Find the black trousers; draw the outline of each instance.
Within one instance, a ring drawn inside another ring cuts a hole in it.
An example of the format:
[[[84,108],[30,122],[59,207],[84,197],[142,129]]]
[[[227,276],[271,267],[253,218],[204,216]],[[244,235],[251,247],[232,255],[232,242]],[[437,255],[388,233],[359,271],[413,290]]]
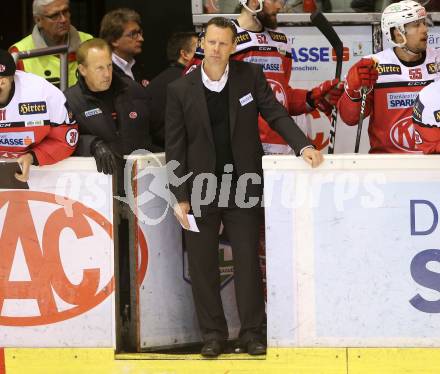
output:
[[[224,313],[220,292],[219,255],[219,228],[222,221],[233,251],[234,279],[239,318],[241,323],[240,339],[244,343],[253,338],[262,336],[262,326],[265,320],[265,308],[261,275],[259,266],[258,255],[259,230],[262,219],[261,208],[244,209],[239,207],[227,208],[211,207],[204,216],[195,219],[200,231],[199,233],[184,230],[185,247],[188,252],[189,268],[192,284],[192,290],[198,319],[204,341],[212,339],[228,339],[228,329]]]

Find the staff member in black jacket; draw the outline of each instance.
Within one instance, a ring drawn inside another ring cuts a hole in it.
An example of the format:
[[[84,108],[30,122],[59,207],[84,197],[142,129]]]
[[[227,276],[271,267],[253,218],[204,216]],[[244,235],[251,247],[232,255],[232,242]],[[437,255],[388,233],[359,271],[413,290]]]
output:
[[[153,152],[158,151],[151,143],[151,138],[149,132],[149,115],[147,99],[144,88],[130,78],[114,73],[112,67],[111,49],[105,40],[96,38],[89,40],[81,44],[77,51],[78,69],[78,81],[76,85],[66,90],[67,105],[77,122],[80,135],[77,149],[75,154],[81,156],[94,156],[98,171],[107,174],[117,174],[117,188],[119,196],[125,196],[123,172],[124,163],[123,156],[129,154],[138,149],[146,149]],[[127,248],[128,238],[128,222],[123,213],[117,227],[119,242],[119,290],[120,310],[123,325],[129,320],[130,312],[130,287],[129,252]],[[121,206],[121,213],[126,210]],[[128,330],[124,326],[123,331]]]
[[[122,165],[122,157],[138,149],[146,149],[153,152],[160,150],[151,144],[151,138],[149,132],[149,112],[145,90],[135,82],[122,76],[113,73],[110,47],[104,40],[96,38],[87,41],[81,44],[77,51],[78,67],[79,74],[77,84],[65,91],[68,106],[79,126],[80,137],[76,154],[82,156],[95,156],[98,171],[107,174],[114,174],[117,164]]]
[[[183,73],[186,64],[191,61],[196,50],[198,39],[197,33],[193,32],[177,32],[172,35],[168,41],[167,46],[167,57],[169,62],[169,66],[151,81],[146,88],[147,94],[150,100],[151,116],[151,123],[153,143],[164,148],[165,140],[165,128],[164,130],[166,99],[166,92],[168,84],[181,77]]]

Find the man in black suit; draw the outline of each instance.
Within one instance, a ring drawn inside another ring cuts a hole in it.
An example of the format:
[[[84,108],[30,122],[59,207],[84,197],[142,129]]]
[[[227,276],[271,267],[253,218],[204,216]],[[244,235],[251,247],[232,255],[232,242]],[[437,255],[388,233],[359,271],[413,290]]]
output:
[[[228,60],[235,49],[236,31],[232,23],[225,18],[215,17],[208,22],[202,43],[205,53],[203,64],[187,75],[170,84],[168,88],[166,116],[166,155],[169,171],[170,189],[175,215],[186,229],[190,227],[187,215],[192,209],[200,232],[184,230],[185,245],[188,252],[189,267],[196,310],[204,344],[201,352],[204,357],[216,357],[222,352],[228,331],[221,300],[218,264],[219,229],[222,221],[233,249],[235,288],[241,325],[240,336],[241,345],[252,355],[266,353],[266,347],[262,337],[262,326],[265,319],[264,299],[257,253],[261,218],[262,176],[261,160],[263,152],[258,130],[258,118],[259,112],[270,125],[284,137],[291,147],[313,167],[318,166],[323,160],[322,155],[314,149],[284,108],[276,99],[259,65]]]
[[[149,100],[150,108],[150,121],[153,139],[153,143],[158,146],[164,148],[165,138],[165,130],[164,125],[165,119],[166,97],[166,92],[168,84],[182,76],[185,66],[193,57],[197,46],[198,36],[196,32],[177,32],[172,35],[168,41],[167,46],[167,56],[169,63],[168,67],[152,80],[146,88],[147,95]]]

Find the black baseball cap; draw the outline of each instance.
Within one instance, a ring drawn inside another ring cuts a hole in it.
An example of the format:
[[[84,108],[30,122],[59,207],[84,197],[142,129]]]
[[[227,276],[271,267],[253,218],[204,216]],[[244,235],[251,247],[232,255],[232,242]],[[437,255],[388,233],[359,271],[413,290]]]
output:
[[[8,51],[1,49],[0,50],[0,76],[12,76],[14,75],[16,70],[16,66],[14,60],[12,56]]]

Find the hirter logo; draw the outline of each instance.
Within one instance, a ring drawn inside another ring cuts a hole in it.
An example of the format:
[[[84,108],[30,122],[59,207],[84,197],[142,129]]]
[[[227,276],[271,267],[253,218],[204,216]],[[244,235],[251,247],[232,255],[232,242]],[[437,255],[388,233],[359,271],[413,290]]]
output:
[[[408,153],[421,153],[415,150],[415,139],[414,128],[411,115],[395,123],[392,127],[390,131],[390,139],[394,146],[399,149]]]
[[[138,115],[137,112],[130,112],[129,114],[129,118],[132,119],[136,119]]]
[[[49,193],[29,191],[0,191],[0,243],[0,310],[0,325],[11,326],[33,326],[50,324],[70,319],[85,313],[99,305],[113,292],[114,286],[113,274],[106,264],[100,264],[99,260],[104,258],[104,247],[111,248],[112,236],[112,225],[104,216],[79,202]],[[36,301],[36,306],[30,309],[28,303],[19,303],[28,300]],[[35,219],[35,206],[39,207],[39,220]],[[108,245],[91,245],[97,240]],[[60,201],[69,203],[68,210]]]
[[[6,66],[2,64],[0,64],[0,72],[4,72],[6,70]]]

